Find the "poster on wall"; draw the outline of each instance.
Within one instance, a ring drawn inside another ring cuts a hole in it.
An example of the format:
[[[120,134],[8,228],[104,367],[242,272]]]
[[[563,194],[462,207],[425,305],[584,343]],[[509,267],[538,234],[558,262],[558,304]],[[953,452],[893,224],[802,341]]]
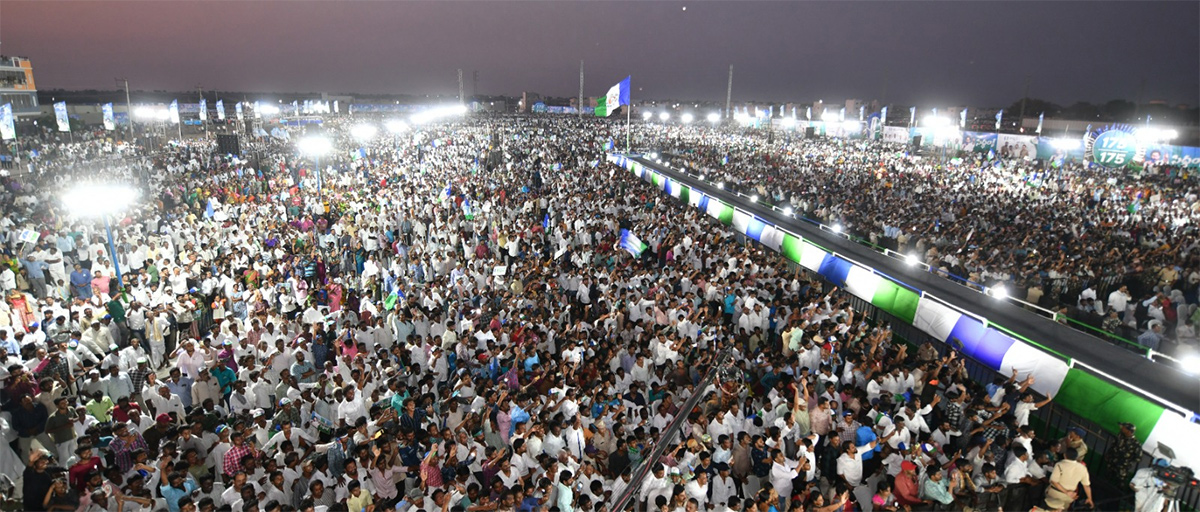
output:
[[[1037,155],[1037,136],[1031,136],[1008,134],[998,134],[996,138],[996,153],[1000,158],[1011,159],[1015,158],[1026,159],[1034,159]]]
[[[904,127],[885,126],[883,129],[883,142],[907,144],[909,141],[909,129]]]

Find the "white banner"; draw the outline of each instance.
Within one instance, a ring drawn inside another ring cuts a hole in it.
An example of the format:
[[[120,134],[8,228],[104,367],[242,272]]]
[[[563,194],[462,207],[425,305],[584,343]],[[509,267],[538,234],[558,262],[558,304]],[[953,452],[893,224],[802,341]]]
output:
[[[883,126],[883,141],[891,143],[909,143],[909,131],[907,128],[903,127]]]
[[[67,109],[65,102],[58,102],[53,104],[56,119],[58,131],[63,132],[70,132],[70,127]]]

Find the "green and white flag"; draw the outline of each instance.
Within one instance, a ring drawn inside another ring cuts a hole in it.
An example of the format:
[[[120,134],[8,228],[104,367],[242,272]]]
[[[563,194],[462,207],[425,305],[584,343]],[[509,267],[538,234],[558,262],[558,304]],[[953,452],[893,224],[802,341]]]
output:
[[[630,105],[630,77],[626,77],[625,79],[610,88],[605,96],[598,98],[597,106],[594,111],[596,116],[601,117],[607,117],[616,112],[619,107],[623,105]]]

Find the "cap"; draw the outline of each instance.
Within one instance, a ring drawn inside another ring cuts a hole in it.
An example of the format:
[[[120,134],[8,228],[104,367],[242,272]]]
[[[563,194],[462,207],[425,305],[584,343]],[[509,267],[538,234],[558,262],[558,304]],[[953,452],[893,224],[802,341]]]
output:
[[[1119,425],[1120,427],[1127,428],[1132,431],[1135,431],[1137,427],[1133,424],[1128,422],[1120,422]]]
[[[408,491],[407,497],[411,499],[423,498],[424,496],[421,490],[417,488],[415,488]]]
[[[285,397],[280,400],[280,406],[284,406],[288,405],[293,401],[289,398]]]
[[[264,410],[259,408],[255,408],[251,413],[252,417],[256,418],[264,416],[266,414]]]
[[[139,364],[144,364],[148,362],[147,358],[145,357],[139,357],[136,359],[136,363]]]
[[[907,460],[901,461],[901,469],[904,471],[913,471],[917,470],[916,464]]]
[[[1078,427],[1072,427],[1068,429],[1068,433],[1073,433],[1080,437],[1084,436],[1085,432],[1082,428]]]
[[[171,419],[169,415],[165,413],[161,413],[156,416],[156,422],[161,423],[170,423]]]

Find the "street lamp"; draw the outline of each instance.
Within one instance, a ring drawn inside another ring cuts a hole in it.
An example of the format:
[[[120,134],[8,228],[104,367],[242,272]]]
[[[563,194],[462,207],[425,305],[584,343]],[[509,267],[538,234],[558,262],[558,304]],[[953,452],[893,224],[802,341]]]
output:
[[[126,185],[87,184],[77,186],[64,194],[62,198],[64,205],[74,216],[91,218],[100,217],[104,222],[107,238],[109,254],[114,266],[118,283],[118,289],[123,289],[123,281],[110,223],[109,216],[123,210],[132,204],[139,195],[137,190]]]
[[[309,137],[299,141],[298,146],[301,152],[313,157],[316,171],[318,186],[318,198],[323,210],[323,182],[322,173],[320,165],[320,156],[329,152],[332,148],[331,142],[327,138],[321,137]]]

